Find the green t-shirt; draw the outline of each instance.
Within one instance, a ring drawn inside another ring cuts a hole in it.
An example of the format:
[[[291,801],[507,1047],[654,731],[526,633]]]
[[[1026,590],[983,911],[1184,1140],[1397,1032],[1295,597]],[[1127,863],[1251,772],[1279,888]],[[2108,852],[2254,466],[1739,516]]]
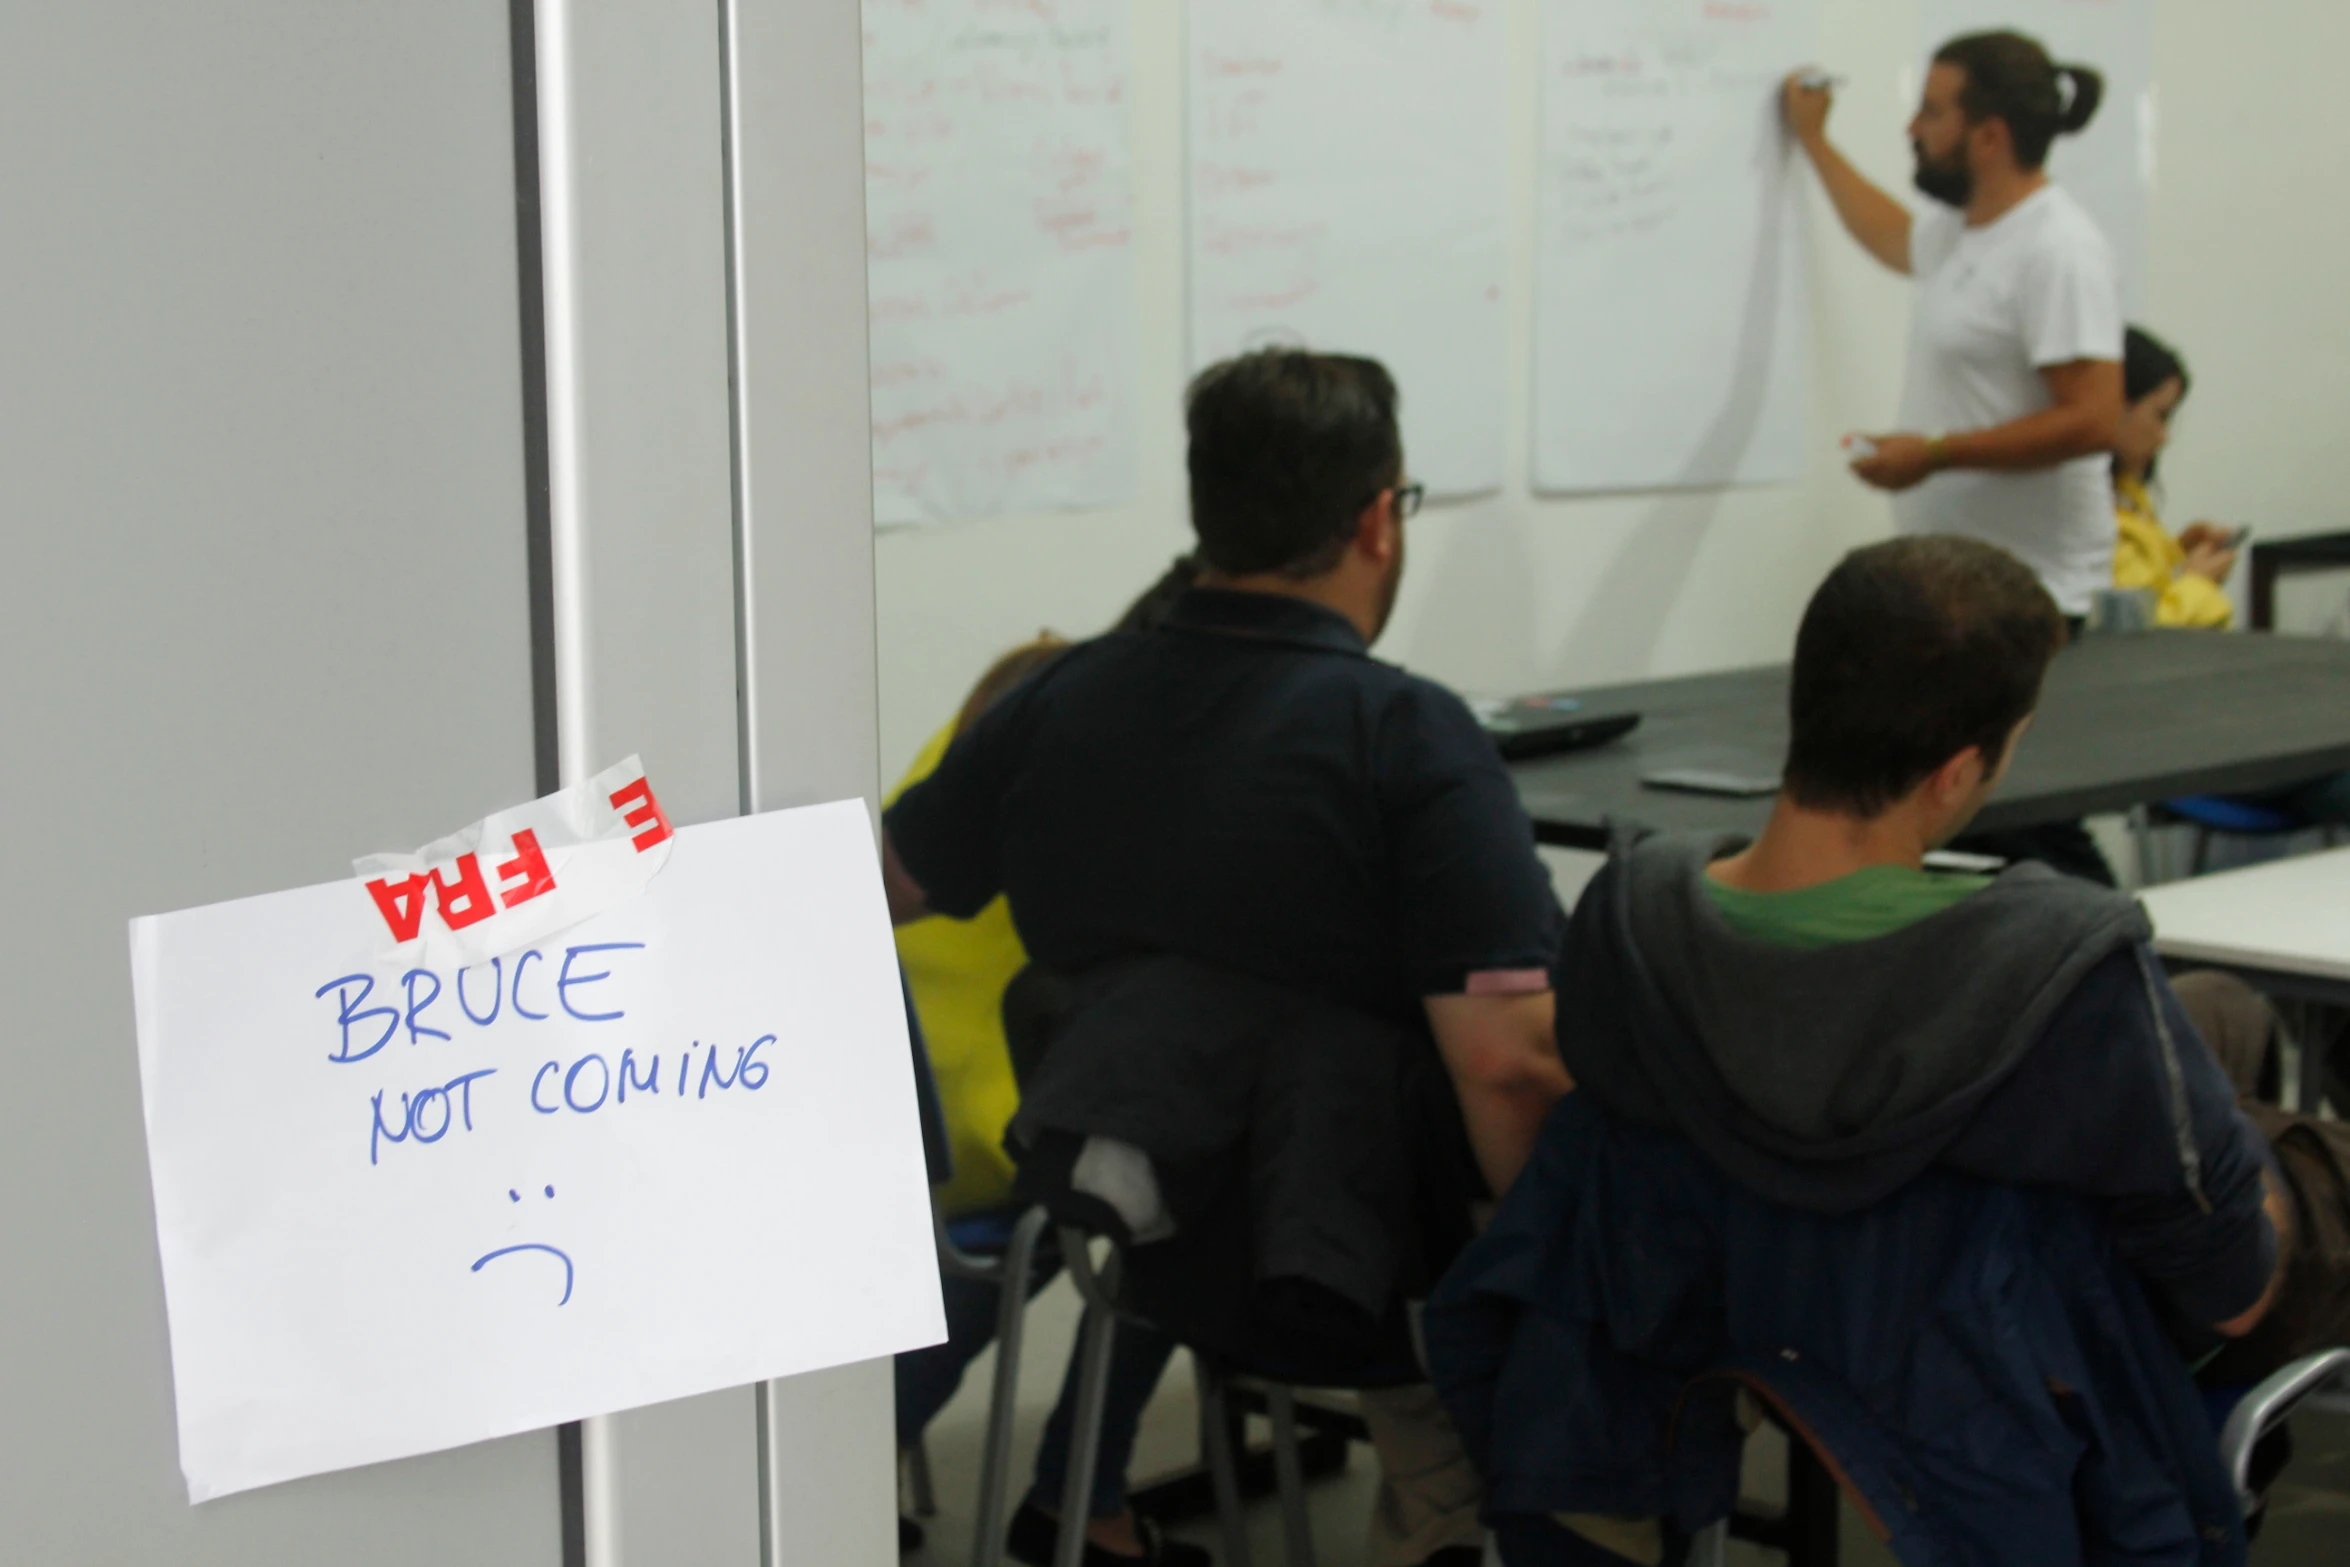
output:
[[[1800,949],[1815,949],[1881,937],[1927,918],[1990,884],[1989,876],[1933,872],[1897,865],[1869,866],[1836,879],[1797,890],[1765,894],[1730,887],[1707,875],[1704,884],[1731,927],[1751,938]]]

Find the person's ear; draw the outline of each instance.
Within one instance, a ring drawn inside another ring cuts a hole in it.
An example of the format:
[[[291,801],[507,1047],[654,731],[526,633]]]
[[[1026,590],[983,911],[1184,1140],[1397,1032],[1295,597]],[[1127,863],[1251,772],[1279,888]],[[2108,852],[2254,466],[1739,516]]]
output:
[[[1970,124],[1967,138],[1975,170],[2012,161],[2013,148],[2012,133],[2006,121],[1996,116],[1989,116]]]
[[[1932,802],[1938,810],[1951,807],[1967,799],[1978,789],[1986,775],[1983,751],[1979,746],[1970,746],[1945,761],[1933,774],[1930,781]]]
[[[1400,524],[1396,515],[1396,495],[1393,489],[1383,489],[1358,515],[1353,544],[1354,549],[1365,556],[1372,564],[1385,567],[1393,557],[1400,543]]]

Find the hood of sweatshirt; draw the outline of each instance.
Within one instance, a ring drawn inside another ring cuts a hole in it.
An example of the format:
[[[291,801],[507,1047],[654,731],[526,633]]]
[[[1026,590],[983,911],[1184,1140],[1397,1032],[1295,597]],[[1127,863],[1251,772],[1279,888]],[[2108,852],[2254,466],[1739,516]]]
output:
[[[1561,1055],[1577,1082],[1617,1115],[1687,1136],[1741,1183],[1773,1200],[1825,1211],[1848,1211],[1878,1201],[1929,1165],[2026,1054],[2089,969],[2118,948],[2150,938],[2148,922],[2134,899],[2029,863],[2012,867],[1979,892],[1884,937],[1805,951],[1746,936],[1729,924],[1704,884],[1705,865],[1735,847],[1733,840],[1653,837],[1619,849],[1579,901],[1556,977]]]

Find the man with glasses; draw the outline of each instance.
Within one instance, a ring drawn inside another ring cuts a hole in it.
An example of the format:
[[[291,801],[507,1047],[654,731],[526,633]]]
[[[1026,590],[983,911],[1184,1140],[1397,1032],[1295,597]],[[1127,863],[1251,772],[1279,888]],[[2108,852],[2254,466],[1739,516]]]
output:
[[[1368,655],[1394,607],[1403,567],[1403,525],[1423,493],[1405,478],[1393,379],[1369,359],[1278,349],[1244,355],[1204,370],[1188,393],[1190,502],[1204,572],[1156,631],[1112,634],[1071,649],[996,704],[887,815],[885,847],[893,916],[969,915],[1003,892],[1034,961],[1067,975],[1163,954],[1418,1030],[1449,1076],[1478,1171],[1497,1194],[1518,1174],[1548,1108],[1571,1087],[1554,1048],[1548,971],[1562,923],[1532,832],[1494,747],[1458,696]],[[1384,1468],[1371,1557],[1378,1567],[1477,1561],[1479,1486],[1431,1393],[1418,1386],[1363,1398]]]

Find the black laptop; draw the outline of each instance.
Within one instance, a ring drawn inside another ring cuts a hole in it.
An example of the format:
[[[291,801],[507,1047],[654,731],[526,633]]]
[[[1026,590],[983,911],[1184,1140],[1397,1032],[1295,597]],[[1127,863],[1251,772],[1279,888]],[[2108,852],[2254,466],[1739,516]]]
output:
[[[1472,700],[1471,707],[1505,759],[1515,761],[1600,745],[1628,733],[1641,722],[1641,713],[1620,705],[1593,701],[1568,691]]]

